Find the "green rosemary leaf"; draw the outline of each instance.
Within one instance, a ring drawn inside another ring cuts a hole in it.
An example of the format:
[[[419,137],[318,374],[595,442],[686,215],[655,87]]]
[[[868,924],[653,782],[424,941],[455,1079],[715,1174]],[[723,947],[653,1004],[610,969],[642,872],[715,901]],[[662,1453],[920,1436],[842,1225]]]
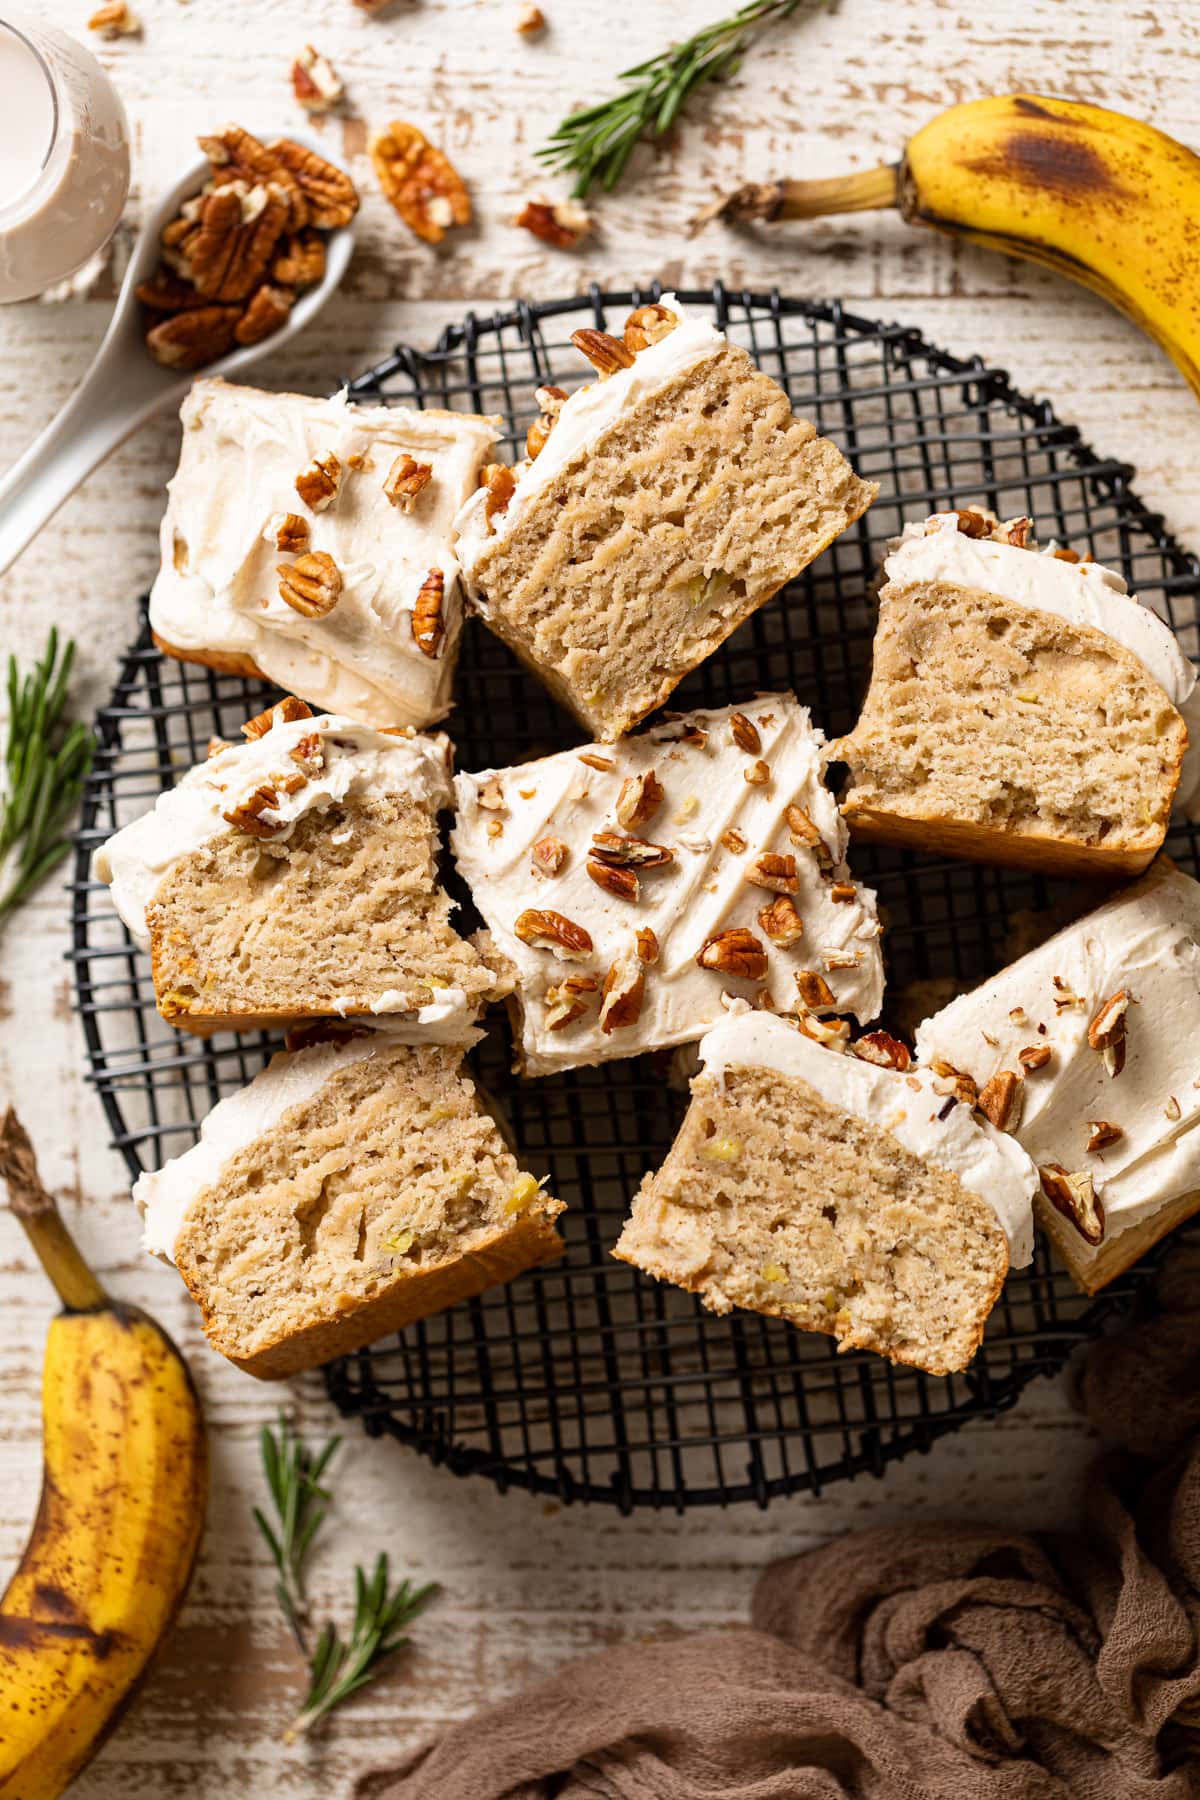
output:
[[[60,660],[57,630],[51,629],[43,656],[22,680],[14,657],[8,657],[6,683],[9,717],[4,753],[4,790],[0,805],[0,922],[64,859],[71,845],[64,828],[78,801],[93,758],[95,740],[83,724],[65,724],[63,717],[76,646],[68,640]]]
[[[267,1543],[280,1574],[275,1592],[281,1609],[301,1651],[307,1655],[308,1608],[304,1584],[304,1565],[314,1537],[326,1515],[331,1493],[320,1485],[320,1478],[342,1440],[334,1435],[315,1456],[296,1436],[281,1415],[277,1432],[265,1425],[259,1437],[264,1476],[277,1514],[277,1530],[272,1528],[259,1508],[254,1508],[254,1517]]]
[[[355,1612],[349,1639],[344,1643],[331,1623],[324,1625],[309,1662],[309,1688],[303,1704],[284,1737],[289,1742],[313,1729],[327,1714],[374,1678],[382,1662],[409,1644],[405,1632],[439,1590],[434,1583],[416,1589],[406,1580],[391,1589],[387,1555],[381,1552],[369,1578],[360,1565],[355,1568]]]
[[[642,137],[660,138],[670,130],[682,110],[700,86],[735,73],[755,36],[764,29],[791,16],[804,5],[832,4],[835,0],[749,0],[729,16],[701,30],[691,38],[620,73],[621,91],[605,100],[577,110],[565,117],[536,156],[554,170],[575,175],[574,196],[582,199],[596,181],[609,191],[616,185],[636,144]]]

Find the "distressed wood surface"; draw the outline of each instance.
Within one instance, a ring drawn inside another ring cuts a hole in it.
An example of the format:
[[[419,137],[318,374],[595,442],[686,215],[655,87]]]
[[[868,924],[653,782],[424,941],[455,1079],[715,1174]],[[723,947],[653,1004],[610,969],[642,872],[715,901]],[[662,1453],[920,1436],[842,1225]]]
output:
[[[600,235],[583,255],[550,252],[506,222],[524,193],[544,186],[531,154],[568,105],[603,94],[617,71],[722,11],[722,0],[678,0],[670,7],[615,8],[609,0],[542,0],[551,28],[534,43],[514,35],[517,0],[407,0],[372,21],[341,0],[306,15],[272,0],[137,0],[145,34],[99,51],[119,82],[134,127],[137,169],[129,216],[192,157],[191,134],[233,118],[267,132],[299,124],[285,81],[288,59],[307,37],[336,62],[348,85],[352,113],[323,127],[353,155],[366,194],[358,253],[345,285],[308,337],[260,365],[263,384],[321,390],[405,340],[423,344],[467,308],[653,278],[685,286],[711,281],[842,298],[863,313],[917,323],[933,340],[1004,366],[1023,389],[1045,395],[1101,449],[1138,465],[1138,487],[1186,543],[1200,542],[1197,404],[1163,356],[1100,302],[1050,276],[870,215],[745,237],[718,229],[689,240],[686,223],[715,189],[749,178],[834,172],[894,157],[907,134],[948,102],[1022,87],[1108,102],[1200,144],[1200,17],[1188,0],[1114,7],[1101,0],[997,0],[982,12],[948,0],[856,0],[781,28],[753,54],[738,77],[697,105],[669,148],[640,154],[620,192],[598,205]],[[1093,1444],[1064,1382],[1039,1384],[1013,1413],[944,1442],[888,1474],[756,1511],[622,1519],[605,1510],[568,1510],[436,1471],[395,1447],[351,1435],[342,1452],[337,1507],[313,1576],[315,1608],[344,1614],[351,1562],[386,1546],[396,1572],[442,1580],[446,1596],[418,1629],[418,1652],[338,1716],[321,1742],[286,1751],[279,1741],[300,1676],[271,1598],[271,1574],[249,1517],[258,1486],[256,1432],[282,1400],[313,1436],[334,1423],[315,1379],[266,1390],[206,1352],[190,1305],[171,1275],[142,1257],[121,1163],[108,1148],[99,1104],[82,1081],[82,1043],[64,963],[66,900],[52,883],[0,942],[0,1097],[12,1097],[31,1126],[71,1227],[113,1288],[151,1308],[189,1352],[205,1400],[214,1446],[214,1500],[199,1572],[181,1622],[141,1700],[75,1790],[85,1800],[269,1794],[304,1800],[346,1793],[352,1775],[568,1656],[598,1645],[744,1621],[753,1577],[768,1559],[852,1526],[957,1510],[1045,1524],[1069,1520]],[[167,419],[142,432],[89,481],[0,585],[5,645],[32,654],[55,619],[81,640],[83,704],[101,700],[133,627],[133,598],[153,573],[163,484],[175,464],[176,427]],[[50,1300],[12,1221],[0,1220],[0,1576],[20,1551],[36,1501],[40,1467],[38,1371]],[[0,466],[6,466],[70,394],[102,334],[109,303],[102,292],[83,302],[9,307],[0,317]],[[374,190],[362,150],[368,122],[411,117],[451,152],[472,187],[478,223],[442,255],[411,241]],[[86,0],[43,0],[46,14],[81,35]]]

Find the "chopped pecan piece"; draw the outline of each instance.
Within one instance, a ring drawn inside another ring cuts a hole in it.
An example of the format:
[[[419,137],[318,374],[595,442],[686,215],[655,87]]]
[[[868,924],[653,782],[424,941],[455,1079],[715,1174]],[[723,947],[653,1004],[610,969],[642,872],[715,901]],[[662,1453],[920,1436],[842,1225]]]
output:
[[[802,920],[790,895],[781,892],[773,901],[758,912],[757,919],[759,927],[770,942],[780,948],[789,948],[802,938],[804,929]]]
[[[314,115],[326,113],[337,107],[344,97],[344,85],[330,61],[322,55],[310,44],[306,45],[291,67],[291,80],[294,97],[305,111]]]
[[[142,29],[140,20],[125,0],[109,0],[90,15],[87,22],[88,29],[107,39],[114,39],[124,36],[139,35]]]
[[[155,325],[147,334],[146,343],[155,360],[163,366],[187,371],[201,368],[227,352],[235,341],[234,336],[241,310],[235,306],[209,305],[178,312]]]
[[[196,231],[187,238],[187,269],[200,297],[213,302],[230,303],[247,299],[266,273],[275,247],[288,221],[289,205],[284,189],[270,183],[249,187],[239,180],[218,187],[203,197]]]
[[[957,529],[961,534],[974,539],[980,539],[989,537],[997,522],[994,516],[979,509],[960,509],[956,510]]]
[[[264,783],[255,789],[253,793],[222,815],[227,823],[249,835],[261,838],[271,837],[282,828],[282,822],[263,819],[262,814],[278,806],[278,793],[275,787]]]
[[[785,810],[785,818],[792,842],[814,852],[819,866],[823,868],[831,867],[833,860],[833,855],[807,811],[796,803],[790,803]]]
[[[622,782],[615,809],[617,820],[628,829],[649,823],[661,806],[665,791],[657,779],[654,769],[643,773],[629,776]]]
[[[742,712],[735,712],[729,719],[730,736],[734,744],[740,749],[750,755],[757,755],[761,748],[761,736],[754,724]]]
[[[1131,998],[1127,990],[1121,988],[1101,1004],[1089,1023],[1087,1034],[1089,1046],[1101,1053],[1110,1079],[1118,1076],[1124,1067],[1126,1056],[1127,1014]]]
[[[525,199],[521,211],[512,218],[514,225],[527,231],[540,240],[562,249],[574,249],[593,229],[594,221],[588,210],[573,200],[550,202],[540,195]]]
[[[582,1017],[589,1009],[599,984],[596,976],[590,975],[566,976],[561,982],[546,988],[544,1023],[547,1029],[553,1031],[562,1030]]]
[[[734,855],[743,853],[748,845],[748,841],[738,829],[732,827],[722,832],[720,841],[727,851]]]
[[[476,796],[476,803],[481,809],[508,813],[509,809],[505,799],[503,787],[498,775],[492,773],[479,786]]]
[[[1102,1208],[1095,1194],[1092,1176],[1086,1172],[1069,1173],[1061,1164],[1052,1163],[1039,1168],[1042,1191],[1051,1204],[1076,1228],[1088,1244],[1096,1247],[1103,1240],[1105,1226]]]
[[[799,888],[795,857],[789,854],[782,855],[764,852],[755,857],[743,870],[743,879],[752,884],[779,893],[795,893]]]
[[[904,1074],[911,1066],[911,1053],[906,1045],[886,1031],[877,1030],[863,1035],[850,1046],[851,1051],[859,1058],[879,1066],[892,1068]]]
[[[850,1026],[845,1019],[824,1019],[809,1011],[803,1011],[795,1017],[796,1027],[801,1034],[838,1053],[844,1053],[848,1050]]]
[[[847,904],[855,902],[857,895],[857,891],[853,882],[834,882],[830,887],[829,891],[831,900],[837,903]]]
[[[415,125],[397,120],[375,136],[370,145],[370,155],[383,193],[407,226],[423,241],[433,244],[442,242],[448,228],[469,224],[471,217],[470,199],[462,179],[445,154],[430,143]]]
[[[435,568],[429,570],[418,592],[412,616],[412,635],[418,647],[428,659],[437,659],[445,634],[443,612],[445,577],[443,570]]]
[[[831,1007],[836,1004],[835,997],[827,982],[819,972],[809,969],[803,969],[795,972],[794,978],[800,998],[805,1007],[813,1011],[821,1007]]]
[[[594,769],[601,772],[607,772],[612,770],[616,764],[612,758],[593,752],[580,752],[577,760]]]
[[[276,726],[312,717],[312,712],[306,703],[294,696],[288,694],[280,701],[245,722],[241,728],[243,734],[250,742],[260,739]]]
[[[1023,1048],[1018,1053],[1018,1060],[1026,1072],[1031,1072],[1043,1068],[1050,1061],[1052,1053],[1051,1047],[1047,1044],[1038,1044]]]
[[[307,209],[307,218],[291,219],[292,228],[297,229],[307,222],[321,229],[333,230],[348,224],[358,211],[360,201],[354,183],[342,169],[296,141],[284,138],[269,145],[269,153],[295,183]]]
[[[1012,1071],[1002,1070],[992,1076],[978,1092],[978,1108],[997,1130],[1011,1132],[1015,1130],[1019,1122],[1023,1092],[1021,1078]]]
[[[603,380],[620,369],[632,366],[634,356],[624,343],[603,331],[591,328],[579,328],[571,334],[571,342],[592,364]]]
[[[214,734],[208,740],[206,748],[206,759],[210,759],[233,747],[230,741]]]
[[[541,386],[536,391],[536,398],[541,409],[539,415],[528,428],[526,435],[526,455],[531,460],[535,460],[549,439],[559,412],[567,396],[564,390],[556,386]]]
[[[630,314],[625,324],[623,336],[626,347],[636,353],[661,340],[679,325],[679,317],[658,303],[650,303],[637,308]]]
[[[659,940],[652,928],[639,928],[635,933],[636,951],[638,958],[642,963],[651,964],[657,962],[660,953]]]
[[[586,864],[586,872],[594,883],[617,897],[630,902],[636,902],[640,895],[640,884],[636,873],[630,868],[618,867],[590,858]]]
[[[766,785],[770,780],[770,770],[768,765],[764,760],[759,759],[744,770],[744,778],[748,785]]]
[[[308,522],[300,515],[288,512],[276,529],[276,549],[283,553],[294,554],[306,548],[310,537]]]
[[[256,289],[235,329],[235,341],[242,346],[259,343],[286,324],[296,297],[290,289],[274,284],[265,282]]]
[[[1088,1120],[1089,1135],[1085,1148],[1088,1153],[1095,1153],[1119,1141],[1124,1135],[1123,1128],[1111,1122],[1102,1120]]]
[[[1019,548],[1028,548],[1033,523],[1030,518],[1022,516],[1003,522],[992,529],[991,536],[993,541],[1006,543]]]
[[[383,483],[383,492],[392,505],[401,507],[405,512],[411,511],[414,501],[433,476],[432,465],[418,461],[408,453],[401,453],[394,460]]]
[[[324,278],[326,263],[324,242],[314,229],[307,228],[299,232],[291,233],[284,238],[273,255],[270,271],[272,279],[277,283],[296,289],[303,289],[317,284]]]
[[[548,836],[534,842],[531,851],[531,863],[532,871],[535,875],[547,878],[552,878],[558,875],[564,867],[568,857],[568,847],[562,839],[554,836]]]
[[[315,514],[330,507],[338,492],[341,474],[341,464],[339,458],[331,451],[323,458],[316,458],[295,478],[294,487],[301,500]]]
[[[332,612],[337,603],[343,588],[343,577],[334,559],[325,552],[308,552],[291,564],[277,565],[277,573],[280,577],[279,595],[282,600],[303,616],[314,619],[324,618]]]
[[[296,763],[305,777],[311,777],[321,772],[325,765],[324,747],[319,733],[306,733],[289,752],[290,759]]]
[[[483,469],[480,478],[480,484],[486,488],[485,520],[491,530],[494,517],[505,512],[515,490],[516,483],[513,470],[506,465],[492,462]]]
[[[514,922],[514,934],[523,942],[533,947],[550,949],[563,958],[581,958],[593,953],[593,941],[587,930],[556,911],[532,909],[525,909]]]
[[[652,843],[642,838],[605,830],[593,834],[592,853],[597,860],[614,867],[630,867],[642,869],[664,866],[674,861],[674,852],[668,847]]]
[[[636,955],[627,954],[615,961],[609,969],[603,985],[601,1006],[598,1023],[605,1034],[635,1025],[640,1015],[645,991],[645,977],[644,966]]]
[[[767,974],[767,957],[761,941],[746,928],[736,927],[711,935],[702,946],[695,959],[699,966],[712,971],[750,980],[760,980]]]
[[[520,8],[514,28],[519,35],[532,36],[539,34],[545,29],[546,23],[545,17],[540,7],[528,0]]]
[[[970,1075],[958,1069],[944,1059],[935,1057],[931,1062],[934,1078],[933,1085],[936,1092],[950,1096],[974,1109],[979,1099],[977,1085]]]

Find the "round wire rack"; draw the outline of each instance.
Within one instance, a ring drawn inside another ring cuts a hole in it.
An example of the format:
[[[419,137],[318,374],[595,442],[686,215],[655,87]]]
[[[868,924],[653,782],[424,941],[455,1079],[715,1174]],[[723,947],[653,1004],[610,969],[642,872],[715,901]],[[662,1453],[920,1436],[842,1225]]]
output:
[[[572,1500],[658,1507],[756,1501],[870,1472],[979,1416],[994,1416],[1140,1298],[1153,1258],[1085,1300],[1039,1242],[1033,1266],[1011,1274],[978,1355],[965,1373],[940,1380],[746,1312],[722,1318],[610,1257],[631,1193],[667,1151],[687,1100],[653,1055],[526,1082],[511,1076],[507,1023],[497,1015],[476,1055],[480,1076],[509,1117],[522,1157],[567,1203],[564,1259],[327,1367],[327,1389],[340,1409],[459,1472]],[[1196,654],[1200,569],[1130,491],[1131,468],[1096,454],[1046,404],[1014,392],[1004,373],[931,347],[915,330],[858,318],[833,305],[715,287],[681,296],[738,341],[881,490],[872,510],[678,689],[675,705],[724,705],[756,690],[792,686],[830,736],[851,726],[868,672],[873,620],[869,591],[884,543],[911,516],[978,501],[1117,567]],[[232,738],[274,690],[159,656],[144,624],[97,724],[100,749],[85,798],[71,898],[75,975],[90,1072],[132,1176],[188,1148],[209,1108],[260,1070],[278,1041],[261,1032],[200,1039],[170,1030],[156,1013],[148,958],[134,947],[88,868],[94,844],[149,807],[216,735]],[[877,886],[887,926],[888,1024],[908,1023],[1026,948],[1040,915],[1085,904],[1078,891],[1022,873],[856,846],[855,873]],[[532,304],[450,326],[430,353],[406,346],[346,384],[353,399],[500,414],[510,450],[519,454],[540,383],[577,386],[585,373],[568,339],[578,325],[619,326],[630,306],[658,296],[654,288]],[[480,623],[466,629],[450,729],[460,767],[499,766],[580,741],[577,727]],[[1167,844],[1182,866],[1199,874],[1195,828],[1183,827]]]

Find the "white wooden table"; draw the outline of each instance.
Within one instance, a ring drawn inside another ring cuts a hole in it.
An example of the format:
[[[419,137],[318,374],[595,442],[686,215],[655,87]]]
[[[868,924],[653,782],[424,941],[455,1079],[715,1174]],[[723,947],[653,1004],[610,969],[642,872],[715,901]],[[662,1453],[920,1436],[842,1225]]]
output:
[[[1048,395],[1097,447],[1138,464],[1140,489],[1186,543],[1200,543],[1200,424],[1195,401],[1163,357],[1101,303],[1049,274],[907,230],[895,216],[856,216],[749,241],[716,230],[689,242],[685,223],[710,192],[744,178],[829,173],[894,157],[906,136],[946,103],[1025,87],[1110,103],[1200,145],[1200,18],[1190,0],[997,0],[973,13],[946,0],[856,0],[779,28],[726,87],[698,103],[670,149],[639,158],[618,194],[598,207],[603,234],[581,255],[549,251],[506,221],[539,178],[531,154],[568,105],[602,96],[616,72],[725,10],[733,0],[675,0],[671,6],[613,6],[610,0],[542,0],[551,28],[534,42],[513,33],[518,0],[405,0],[373,21],[342,0],[306,12],[263,0],[136,0],[145,36],[100,48],[123,93],[135,133],[136,175],[129,216],[193,156],[192,134],[232,119],[268,133],[299,124],[286,79],[290,56],[310,37],[346,78],[353,114],[324,127],[357,161],[365,196],[359,250],[345,286],[308,337],[260,366],[263,384],[321,390],[405,340],[424,343],[467,306],[655,277],[684,287],[714,278],[844,299],[861,312],[916,323],[934,340],[1008,368],[1022,389]],[[213,1433],[214,1495],[202,1562],[181,1623],[143,1697],[75,1791],[91,1800],[267,1794],[305,1800],[345,1793],[352,1774],[589,1646],[744,1621],[753,1576],[766,1560],[848,1527],[958,1510],[1045,1524],[1069,1519],[1093,1443],[1062,1382],[1040,1384],[1000,1422],[974,1427],[888,1474],[758,1511],[659,1517],[567,1509],[453,1477],[349,1427],[335,1513],[313,1576],[315,1608],[344,1614],[352,1561],[387,1547],[396,1572],[442,1580],[446,1596],[419,1628],[419,1652],[338,1715],[322,1741],[288,1751],[278,1741],[300,1680],[249,1512],[259,1489],[256,1433],[283,1400],[312,1437],[335,1424],[317,1379],[271,1390],[241,1376],[205,1349],[192,1307],[171,1274],[142,1257],[122,1164],[108,1148],[99,1102],[83,1083],[81,1034],[71,1009],[63,890],[52,882],[0,941],[0,1099],[13,1098],[31,1128],[71,1227],[112,1288],[152,1309],[190,1354]],[[55,620],[80,640],[82,705],[102,700],[134,625],[133,600],[153,571],[163,484],[175,464],[176,426],[165,419],[113,456],[0,584],[4,645],[32,657]],[[39,1361],[52,1301],[14,1224],[0,1215],[0,1578],[20,1551],[36,1501],[40,1470]],[[6,466],[67,398],[100,338],[109,304],[99,293],[85,302],[11,307],[0,314],[0,466]],[[448,148],[471,185],[478,224],[439,255],[410,239],[375,190],[363,151],[368,121],[412,118]],[[89,0],[41,0],[45,13],[81,37]]]

